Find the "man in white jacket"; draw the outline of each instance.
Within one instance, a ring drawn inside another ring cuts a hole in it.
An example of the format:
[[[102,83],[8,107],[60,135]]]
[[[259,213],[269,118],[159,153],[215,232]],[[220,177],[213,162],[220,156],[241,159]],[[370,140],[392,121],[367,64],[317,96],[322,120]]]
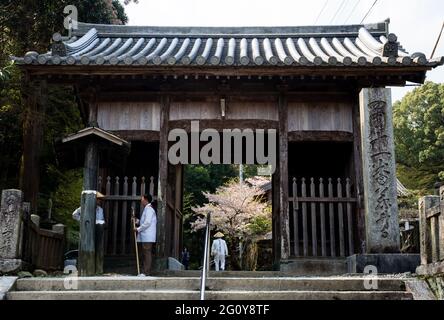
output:
[[[153,245],[156,241],[156,229],[157,219],[155,211],[151,205],[152,200],[152,196],[148,194],[144,194],[141,199],[141,206],[143,210],[140,221],[136,220],[139,225],[136,229],[137,233],[137,241],[140,245],[141,250],[142,254],[143,268],[143,272],[141,276],[147,275],[151,275],[152,253]]]
[[[228,254],[228,249],[225,240],[221,239],[225,235],[221,232],[218,232],[213,236],[217,239],[213,241],[211,249],[212,256],[214,256],[215,266],[215,270],[219,272],[219,269],[223,271],[225,270],[225,258]]]

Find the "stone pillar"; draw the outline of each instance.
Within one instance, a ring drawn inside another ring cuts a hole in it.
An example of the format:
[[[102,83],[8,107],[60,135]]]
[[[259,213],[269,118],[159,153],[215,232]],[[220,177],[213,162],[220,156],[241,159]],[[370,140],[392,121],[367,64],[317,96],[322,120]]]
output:
[[[56,224],[52,226],[52,231],[60,234],[65,234],[65,225],[61,224]]]
[[[432,262],[432,246],[430,245],[431,239],[431,229],[429,224],[427,220],[427,210],[440,204],[440,196],[424,196],[419,199],[419,221],[420,243],[420,250],[421,264],[425,265]]]
[[[40,227],[40,216],[33,214],[32,214],[30,218],[31,222],[35,224],[38,227]]]
[[[22,191],[13,189],[11,189],[2,191],[0,215],[0,271],[3,273],[14,272],[18,271],[22,268],[21,251],[20,253],[22,238],[22,206],[23,196]]]
[[[364,88],[360,93],[361,136],[364,191],[366,234],[366,253],[398,253],[400,249],[400,239],[398,219],[397,196],[397,189],[393,133],[391,91],[385,88]]]

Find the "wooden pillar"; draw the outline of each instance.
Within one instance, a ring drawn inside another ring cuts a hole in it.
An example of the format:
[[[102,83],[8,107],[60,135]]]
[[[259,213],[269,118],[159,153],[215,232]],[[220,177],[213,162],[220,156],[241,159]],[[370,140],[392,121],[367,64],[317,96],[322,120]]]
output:
[[[273,264],[273,270],[279,270],[279,267],[281,255],[281,249],[280,245],[281,241],[280,228],[280,216],[279,195],[280,191],[279,182],[280,182],[279,175],[279,167],[278,165],[272,177],[272,242]]]
[[[40,179],[40,154],[43,141],[44,127],[44,122],[47,103],[47,85],[46,81],[34,81],[24,85],[25,98],[26,104],[25,115],[23,123],[23,149],[22,164],[20,182],[20,187],[23,191],[24,201],[31,203],[31,207],[32,213],[37,214],[38,205],[38,198]]]
[[[280,258],[283,260],[288,259],[290,255],[290,242],[289,219],[288,187],[289,183],[288,176],[288,108],[287,99],[284,93],[279,94],[278,110],[279,116],[279,189],[279,204],[280,226],[279,224],[280,232]]]
[[[158,190],[158,195],[157,202],[158,200],[157,225],[157,238],[156,251],[159,262],[164,261],[168,253],[166,252],[167,244],[167,237],[166,233],[168,228],[167,223],[167,193],[168,171],[168,124],[169,118],[170,100],[169,96],[161,96],[160,125],[159,152],[159,167]],[[157,266],[160,268],[166,268],[165,262]]]
[[[174,207],[174,238],[173,236],[174,242],[173,247],[174,249],[173,254],[176,259],[180,260],[180,254],[182,250],[182,230],[183,218],[181,213],[182,211],[182,207],[183,179],[183,164],[179,164],[175,166],[175,184]]]
[[[96,224],[95,227],[95,273],[98,274],[103,274],[104,250],[104,236],[105,232],[104,228],[104,224]]]
[[[361,90],[360,97],[361,135],[364,190],[364,200],[366,212],[366,247],[367,253],[400,253],[400,238],[397,201],[397,188],[395,164],[391,96],[390,89],[382,88],[366,88]]]
[[[96,223],[96,196],[99,161],[99,152],[98,143],[94,141],[89,141],[85,149],[85,155],[83,177],[83,189],[81,207],[80,234],[79,263],[80,268],[79,273],[83,276],[90,276],[96,274],[96,261],[103,261],[103,257],[96,257],[96,234],[95,229]],[[89,110],[88,125],[93,126],[97,121],[97,108],[95,94],[93,94],[88,97]],[[103,254],[103,248],[99,248],[98,252]]]
[[[96,274],[96,245],[95,240],[96,236],[95,232],[96,212],[96,195],[97,183],[98,161],[98,148],[97,143],[92,141],[88,143],[85,152],[85,158],[83,180],[83,189],[81,207],[80,234],[79,261],[79,273],[83,276],[90,276]]]
[[[366,242],[365,225],[365,208],[363,200],[363,177],[362,158],[361,135],[360,121],[359,104],[359,99],[356,93],[356,103],[353,107],[352,111],[353,123],[353,148],[354,190],[357,200],[355,212],[357,213],[356,217],[357,235],[355,243],[355,252],[363,254],[366,253],[365,246]]]
[[[96,204],[96,192],[93,190],[85,190],[82,192],[81,203],[80,235],[79,258],[79,272],[80,276],[91,276],[95,274],[95,264],[96,260],[95,253],[95,224],[96,216],[95,218]]]

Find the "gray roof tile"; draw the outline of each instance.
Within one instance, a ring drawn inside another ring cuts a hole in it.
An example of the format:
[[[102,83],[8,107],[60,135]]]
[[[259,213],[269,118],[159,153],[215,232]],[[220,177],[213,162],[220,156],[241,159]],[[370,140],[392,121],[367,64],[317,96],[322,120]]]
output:
[[[416,64],[421,65],[436,66],[444,63],[444,58],[429,60],[421,52],[410,55],[399,46],[396,36],[388,33],[388,22],[368,25],[287,27],[138,27],[79,23],[79,29],[74,31],[72,38],[62,41],[60,35],[54,35],[53,39],[59,40],[53,51],[40,55],[32,51],[20,58],[14,58],[18,64],[93,65],[119,65],[130,66],[170,65],[183,66],[189,65],[210,66],[271,66],[280,65],[289,67],[306,66],[319,66],[323,67],[334,66],[410,66]]]

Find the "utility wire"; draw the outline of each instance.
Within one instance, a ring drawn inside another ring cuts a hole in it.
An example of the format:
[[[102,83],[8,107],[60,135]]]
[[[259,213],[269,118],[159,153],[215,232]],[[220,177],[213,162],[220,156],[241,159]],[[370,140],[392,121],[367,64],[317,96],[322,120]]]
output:
[[[360,23],[361,25],[370,13],[376,4],[378,0],[375,0],[374,2],[364,17],[361,21]]]
[[[316,19],[314,24],[316,25],[321,15],[324,11],[327,6],[327,5],[329,1],[330,0],[326,0]]]
[[[357,0],[357,1],[354,6],[352,10],[347,18],[344,23],[345,24],[347,23],[352,16],[359,4],[361,0]]]
[[[433,58],[439,42],[444,29],[444,22],[443,22],[440,32],[437,39],[433,50],[430,58],[431,59]]]
[[[338,8],[330,22],[330,24],[333,23],[333,22],[340,11],[347,0],[343,0]]]

